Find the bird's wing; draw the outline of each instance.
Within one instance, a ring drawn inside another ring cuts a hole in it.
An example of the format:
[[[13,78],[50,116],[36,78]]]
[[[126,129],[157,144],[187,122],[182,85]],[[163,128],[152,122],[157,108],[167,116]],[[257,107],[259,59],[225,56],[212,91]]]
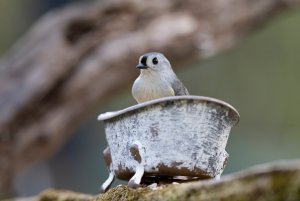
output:
[[[175,95],[176,96],[185,95],[189,95],[189,92],[188,91],[181,81],[177,78],[178,79],[174,79],[174,81],[172,83],[172,87],[174,91]]]

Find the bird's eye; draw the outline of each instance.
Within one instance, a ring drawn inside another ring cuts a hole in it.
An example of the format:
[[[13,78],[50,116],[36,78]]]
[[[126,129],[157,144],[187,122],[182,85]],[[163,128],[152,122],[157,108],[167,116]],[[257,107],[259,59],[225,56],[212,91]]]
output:
[[[152,63],[156,65],[158,62],[157,56],[156,58],[155,56],[152,60]]]

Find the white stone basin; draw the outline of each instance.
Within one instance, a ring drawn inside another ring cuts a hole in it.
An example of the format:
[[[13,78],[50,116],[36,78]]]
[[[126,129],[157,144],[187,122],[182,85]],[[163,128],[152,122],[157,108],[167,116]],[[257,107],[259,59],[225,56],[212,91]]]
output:
[[[180,178],[177,176],[184,176],[188,179],[198,178],[199,179],[212,178],[220,176],[226,164],[228,155],[225,149],[231,128],[239,122],[239,115],[237,110],[227,103],[213,98],[198,96],[176,96],[172,97],[167,97],[139,104],[119,111],[106,113],[99,115],[98,119],[104,122],[106,136],[109,148],[104,151],[105,160],[112,177],[116,176],[121,179],[129,180],[129,185],[133,187],[138,186],[142,180],[148,180],[160,178]],[[103,192],[107,187],[103,186],[102,188]]]

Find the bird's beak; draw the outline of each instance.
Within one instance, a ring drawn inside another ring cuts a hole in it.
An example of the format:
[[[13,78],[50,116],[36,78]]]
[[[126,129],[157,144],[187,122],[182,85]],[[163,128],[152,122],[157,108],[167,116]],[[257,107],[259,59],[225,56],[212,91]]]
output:
[[[145,69],[149,68],[149,67],[142,64],[138,64],[136,67],[136,68],[141,69]]]

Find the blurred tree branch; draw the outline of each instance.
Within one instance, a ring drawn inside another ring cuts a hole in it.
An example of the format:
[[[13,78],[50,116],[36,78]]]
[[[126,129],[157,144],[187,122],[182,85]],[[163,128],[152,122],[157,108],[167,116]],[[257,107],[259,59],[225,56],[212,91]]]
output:
[[[145,201],[166,200],[202,201],[200,200],[211,201],[219,200],[226,201],[252,201],[256,200],[265,201],[275,201],[277,200],[292,201],[300,200],[300,196],[299,192],[300,188],[300,161],[283,161],[259,166],[230,175],[224,176],[218,181],[213,179],[209,180],[173,185],[169,185],[164,187],[160,187],[154,190],[147,188],[130,189],[126,186],[119,186],[112,189],[106,193],[95,197],[64,191],[60,191],[50,190],[43,192],[40,196],[36,198],[36,201],[41,201],[45,200],[50,201],[54,200],[67,201],[77,200],[80,201],[104,201],[113,200],[136,201],[140,200]]]
[[[71,5],[62,9],[51,12],[40,19],[0,62],[0,192],[4,192],[14,175],[21,169],[54,153],[70,136],[73,130],[92,112],[119,91],[128,86],[137,75],[135,67],[138,57],[143,53],[149,51],[156,51],[163,52],[177,67],[181,64],[198,60],[212,56],[237,44],[242,38],[277,13],[298,4],[299,0],[275,0],[253,1],[244,0],[206,1],[189,0],[185,1],[149,1],[129,0],[121,1],[115,0],[99,3]]]

